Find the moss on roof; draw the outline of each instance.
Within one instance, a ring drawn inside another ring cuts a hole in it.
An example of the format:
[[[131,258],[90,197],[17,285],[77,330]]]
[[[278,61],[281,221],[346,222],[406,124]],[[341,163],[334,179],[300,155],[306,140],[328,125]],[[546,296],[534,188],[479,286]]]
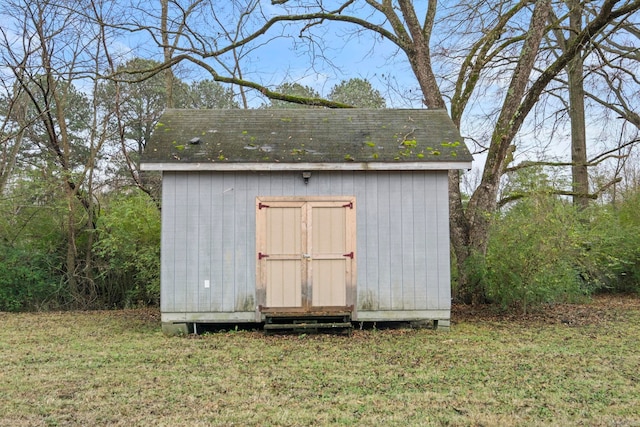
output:
[[[472,158],[457,129],[444,110],[348,109],[317,109],[195,110],[169,109],[162,115],[143,154],[142,163],[192,163],[215,162],[240,163],[273,163],[418,162],[470,162]]]

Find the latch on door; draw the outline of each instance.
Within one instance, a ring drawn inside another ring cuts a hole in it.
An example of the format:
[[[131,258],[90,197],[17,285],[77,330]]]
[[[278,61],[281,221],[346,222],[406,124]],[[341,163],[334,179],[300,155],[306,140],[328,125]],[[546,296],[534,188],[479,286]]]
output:
[[[301,255],[303,256],[302,257],[306,259],[311,259],[311,255],[306,253],[305,253]]]

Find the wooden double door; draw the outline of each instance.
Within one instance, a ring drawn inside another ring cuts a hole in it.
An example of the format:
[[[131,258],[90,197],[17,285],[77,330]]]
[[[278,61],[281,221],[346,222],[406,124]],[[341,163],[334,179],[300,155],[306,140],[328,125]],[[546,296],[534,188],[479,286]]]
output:
[[[319,312],[350,307],[355,304],[355,199],[351,197],[324,198],[320,197],[258,197],[256,203],[257,261],[257,288],[258,302],[263,310],[290,312]]]

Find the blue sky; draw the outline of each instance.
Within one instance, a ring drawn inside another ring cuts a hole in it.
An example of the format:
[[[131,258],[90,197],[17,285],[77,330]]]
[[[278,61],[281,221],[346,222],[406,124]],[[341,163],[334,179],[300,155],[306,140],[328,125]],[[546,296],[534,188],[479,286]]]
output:
[[[403,53],[394,56],[398,49],[390,43],[373,37],[371,31],[365,31],[358,35],[353,34],[353,25],[326,23],[321,26],[314,26],[308,34],[314,34],[314,43],[323,43],[323,47],[312,52],[307,50],[308,44],[298,37],[300,24],[288,24],[287,36],[276,38],[282,31],[282,26],[276,25],[257,42],[250,45],[252,51],[241,60],[244,78],[273,88],[284,82],[295,82],[312,87],[325,97],[334,85],[348,79],[356,77],[369,80],[387,99],[389,107],[422,107],[418,95],[411,99],[397,95],[393,89],[389,90],[390,84],[401,90],[416,89],[416,81]],[[190,26],[212,36],[208,42],[225,45],[224,37],[215,40],[215,35],[234,30],[237,18],[227,15],[220,5],[216,11],[219,21],[214,23],[211,10],[204,9],[201,16],[195,15]],[[143,34],[127,35],[115,41],[131,48],[130,55],[161,59],[161,51]],[[282,14],[284,9],[264,1],[260,5],[265,16],[263,20],[249,21],[242,26],[246,34],[262,25],[265,19],[277,14]],[[209,77],[207,72],[190,66],[190,72],[184,75],[186,79],[200,79]],[[231,64],[230,55],[225,55],[225,64]],[[247,54],[247,48],[243,48],[240,53]],[[255,102],[265,102],[259,97]],[[209,60],[213,66],[217,61]],[[148,14],[148,19],[155,19]]]

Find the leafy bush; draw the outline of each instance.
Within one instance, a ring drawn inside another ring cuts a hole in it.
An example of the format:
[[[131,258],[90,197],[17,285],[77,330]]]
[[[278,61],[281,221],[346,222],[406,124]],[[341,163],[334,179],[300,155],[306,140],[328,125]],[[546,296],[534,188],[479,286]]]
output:
[[[58,291],[58,286],[43,254],[3,245],[0,248],[0,311],[20,311],[46,308],[47,304],[54,301]]]
[[[584,221],[585,249],[587,255],[583,257],[582,268],[583,279],[593,282],[599,290],[619,293],[640,292],[640,191],[628,195],[619,206],[595,206],[588,212],[589,216],[588,221]]]
[[[9,311],[40,310],[50,308],[59,308],[61,300],[66,296],[61,285],[60,266],[61,259],[64,255],[63,247],[64,233],[61,207],[65,201],[59,197],[58,188],[48,184],[37,174],[31,175],[25,173],[25,177],[16,177],[0,198],[0,310]]]
[[[542,193],[519,202],[495,221],[491,233],[483,274],[483,278],[489,299],[505,307],[518,307],[525,312],[532,306],[542,303],[579,300],[592,291],[581,278],[579,262],[583,252],[580,236],[576,226],[579,222],[571,205],[550,195]]]
[[[494,219],[486,257],[471,257],[468,269],[473,279],[482,281],[488,298],[504,308],[519,308],[525,312],[532,306],[544,303],[577,301],[596,292],[640,292],[640,192],[631,193],[618,207],[607,205],[594,205],[579,213],[570,202],[543,190],[520,200]]]
[[[95,246],[99,267],[99,287],[105,306],[125,307],[140,304],[150,305],[159,303],[160,285],[159,279],[160,269],[160,217],[158,208],[148,196],[140,192],[132,194],[120,195],[109,200],[98,222],[98,241]]]

